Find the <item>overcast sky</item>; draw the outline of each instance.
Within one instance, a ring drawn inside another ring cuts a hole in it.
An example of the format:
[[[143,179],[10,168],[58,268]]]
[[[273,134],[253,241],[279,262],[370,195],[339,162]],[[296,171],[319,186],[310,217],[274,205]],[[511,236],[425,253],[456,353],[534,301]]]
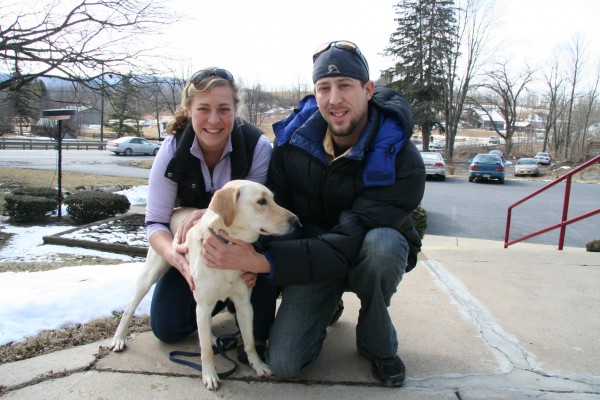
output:
[[[190,68],[197,69],[214,65],[228,69],[247,83],[259,82],[266,87],[288,87],[298,82],[311,83],[312,53],[321,43],[341,39],[353,40],[361,49],[367,58],[371,68],[371,79],[379,79],[380,71],[393,65],[394,61],[381,54],[389,42],[390,35],[396,27],[394,8],[395,0],[378,0],[370,2],[351,0],[306,0],[295,3],[278,0],[260,0],[248,1],[224,0],[217,2],[189,2],[185,0],[172,0],[172,6],[178,13],[187,15],[189,19],[174,26],[165,27],[168,31],[169,53],[187,59],[193,59]],[[495,4],[498,20],[492,39],[502,44],[499,49],[512,59],[519,59],[533,66],[541,64],[559,44],[568,42],[578,32],[584,36],[591,52],[600,55],[600,25],[597,21],[600,11],[600,0],[496,0]]]
[[[304,0],[300,3],[277,0],[231,0],[209,1],[163,0],[168,7],[183,19],[177,23],[166,23],[161,26],[163,34],[158,37],[152,36],[140,38],[145,48],[153,47],[153,53],[161,56],[158,62],[153,61],[155,67],[162,67],[178,76],[188,76],[196,70],[211,66],[218,66],[229,70],[246,85],[260,83],[266,89],[290,88],[300,83],[311,86],[312,54],[321,43],[344,39],[354,41],[366,56],[371,68],[371,80],[379,79],[380,71],[392,67],[397,60],[382,55],[396,26],[394,5],[401,0]],[[496,18],[488,48],[495,48],[494,55],[511,60],[511,70],[516,70],[526,63],[532,67],[547,65],[547,61],[558,46],[568,43],[577,34],[583,36],[590,59],[586,73],[593,76],[600,54],[600,24],[596,21],[600,13],[600,0],[481,0],[494,4]],[[32,8],[29,2],[13,2],[2,10],[15,10],[18,16]],[[39,11],[52,0],[32,0]],[[76,0],[60,0],[59,5],[68,10]]]

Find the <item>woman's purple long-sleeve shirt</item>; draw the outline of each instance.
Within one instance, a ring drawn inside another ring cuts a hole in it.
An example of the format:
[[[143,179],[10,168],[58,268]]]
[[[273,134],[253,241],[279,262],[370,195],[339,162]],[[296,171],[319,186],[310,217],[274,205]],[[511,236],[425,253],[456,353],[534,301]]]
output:
[[[146,221],[160,222],[151,224],[147,228],[147,238],[159,230],[170,232],[168,226],[176,204],[177,184],[164,176],[167,166],[174,155],[176,147],[175,137],[170,135],[163,142],[150,170],[146,207]],[[211,174],[206,164],[197,139],[193,143],[190,153],[200,160],[198,167],[201,168],[207,192],[213,192],[224,186],[231,178],[231,169],[230,154],[232,150],[231,138],[229,138],[221,158]],[[265,136],[261,136],[255,147],[252,164],[249,172],[245,179],[265,184],[267,179],[267,175],[272,149],[271,145]]]

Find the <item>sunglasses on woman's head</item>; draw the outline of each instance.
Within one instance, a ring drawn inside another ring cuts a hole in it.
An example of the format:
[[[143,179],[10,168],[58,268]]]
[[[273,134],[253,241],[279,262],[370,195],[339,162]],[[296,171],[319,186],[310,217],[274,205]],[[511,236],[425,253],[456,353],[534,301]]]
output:
[[[357,55],[365,67],[369,71],[368,63],[367,63],[366,59],[360,50],[357,45],[352,42],[348,41],[335,41],[331,42],[327,42],[323,44],[317,48],[313,55],[313,64],[321,54],[328,50],[332,47],[335,47],[347,51],[351,52]]]
[[[221,78],[233,83],[234,79],[233,75],[228,71],[224,69],[219,69],[216,68],[212,69],[205,69],[198,71],[191,76],[190,82],[194,84],[198,83],[207,78],[214,76]]]

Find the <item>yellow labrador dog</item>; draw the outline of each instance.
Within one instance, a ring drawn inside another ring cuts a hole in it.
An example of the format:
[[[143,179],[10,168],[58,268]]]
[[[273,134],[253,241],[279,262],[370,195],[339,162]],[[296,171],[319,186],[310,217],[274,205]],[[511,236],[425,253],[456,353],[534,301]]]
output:
[[[253,312],[250,300],[251,291],[242,279],[238,270],[223,270],[206,267],[201,251],[202,240],[208,227],[214,232],[224,231],[234,239],[250,243],[254,242],[262,235],[283,235],[291,232],[298,223],[298,218],[292,213],[276,204],[272,193],[263,185],[248,180],[236,180],[228,182],[222,189],[216,191],[206,213],[187,233],[184,245],[188,247],[187,257],[195,284],[194,297],[197,304],[196,313],[201,352],[203,384],[211,390],[218,389],[219,378],[214,365],[214,357],[212,349],[211,313],[218,300],[229,298],[234,302],[239,326],[250,365],[259,376],[268,376],[272,373],[256,353],[252,326]],[[113,339],[111,347],[115,352],[125,349],[127,330],[136,308],[152,286],[171,266],[150,247],[144,268],[137,280],[135,293],[130,303],[125,310]],[[193,209],[189,208],[180,208],[174,214],[170,223],[171,231],[175,233],[180,224]],[[173,245],[177,245],[175,238]]]

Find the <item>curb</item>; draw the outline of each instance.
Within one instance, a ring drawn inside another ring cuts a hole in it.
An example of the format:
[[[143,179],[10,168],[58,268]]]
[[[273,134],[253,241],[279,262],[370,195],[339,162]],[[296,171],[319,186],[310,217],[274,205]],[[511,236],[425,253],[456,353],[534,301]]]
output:
[[[62,236],[88,228],[109,223],[112,221],[125,220],[134,216],[142,214],[143,213],[134,212],[93,222],[85,225],[80,226],[61,232],[51,235],[43,236],[43,240],[44,244],[53,244],[74,247],[80,247],[95,250],[104,251],[134,256],[146,256],[148,248],[143,246],[137,246],[112,243],[107,243],[62,237]]]

